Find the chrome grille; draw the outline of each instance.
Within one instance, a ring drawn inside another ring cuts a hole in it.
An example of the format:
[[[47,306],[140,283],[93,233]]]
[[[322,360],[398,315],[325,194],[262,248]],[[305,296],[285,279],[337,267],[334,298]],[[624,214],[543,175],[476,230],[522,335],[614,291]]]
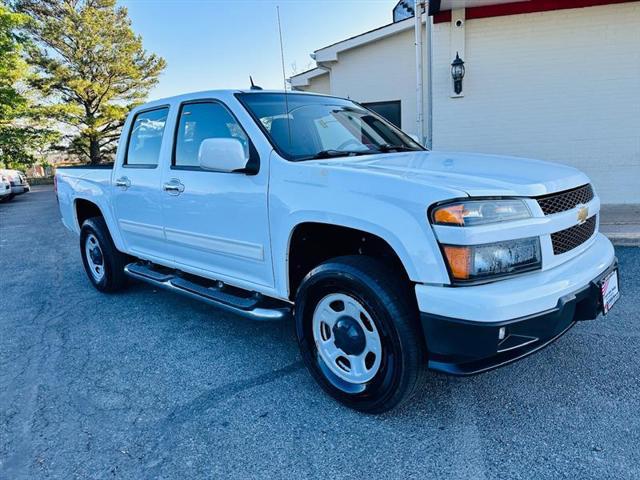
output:
[[[579,224],[552,234],[551,237],[554,255],[558,255],[567,252],[577,247],[587,241],[595,233],[597,214],[587,219],[583,224]]]
[[[548,195],[537,197],[536,199],[542,210],[545,215],[549,215],[570,210],[581,204],[585,204],[591,201],[594,197],[594,193],[591,184],[587,184],[574,189]]]

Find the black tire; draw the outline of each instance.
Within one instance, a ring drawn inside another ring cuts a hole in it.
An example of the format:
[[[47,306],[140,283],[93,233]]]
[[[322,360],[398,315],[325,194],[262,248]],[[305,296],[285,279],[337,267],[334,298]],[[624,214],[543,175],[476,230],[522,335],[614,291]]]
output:
[[[15,196],[16,195],[12,193],[6,196],[1,199],[0,198],[0,203],[6,203],[11,201]]]
[[[381,413],[389,410],[408,400],[422,382],[426,357],[424,343],[419,322],[416,302],[411,295],[412,290],[407,281],[401,281],[402,274],[372,258],[364,256],[345,256],[329,260],[312,270],[303,280],[296,295],[295,319],[296,333],[302,357],[310,372],[323,389],[340,402],[353,409],[369,413]],[[318,351],[313,332],[313,315],[318,303],[333,293],[345,294],[357,300],[370,315],[380,336],[382,351],[380,365],[374,377],[366,383],[347,383],[333,373]]]
[[[85,220],[82,226],[80,236],[80,242],[81,254],[85,270],[89,279],[96,289],[102,292],[108,293],[115,292],[124,288],[127,284],[127,278],[124,272],[124,268],[128,261],[128,256],[122,252],[118,251],[114,244],[105,221],[102,217],[94,217]],[[92,273],[85,247],[87,239],[91,234],[97,241],[100,248],[103,261],[104,273],[101,279],[96,279]]]

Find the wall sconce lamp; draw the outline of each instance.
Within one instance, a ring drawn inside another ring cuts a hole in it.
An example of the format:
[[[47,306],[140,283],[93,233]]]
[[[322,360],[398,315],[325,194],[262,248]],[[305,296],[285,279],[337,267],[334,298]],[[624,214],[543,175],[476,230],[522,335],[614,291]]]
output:
[[[451,63],[451,74],[453,79],[454,85],[454,90],[457,95],[461,94],[462,90],[462,81],[464,77],[465,73],[464,61],[460,57],[457,51],[455,60]]]

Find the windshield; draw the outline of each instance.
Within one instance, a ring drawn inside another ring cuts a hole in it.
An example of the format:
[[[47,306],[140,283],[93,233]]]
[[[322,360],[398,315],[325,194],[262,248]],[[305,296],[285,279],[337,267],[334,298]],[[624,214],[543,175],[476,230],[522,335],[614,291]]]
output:
[[[378,115],[351,101],[332,97],[293,93],[285,95],[281,93],[244,93],[237,96],[269,137],[276,150],[287,159],[298,161],[313,159],[362,155],[385,152],[425,150],[414,141],[406,134]]]

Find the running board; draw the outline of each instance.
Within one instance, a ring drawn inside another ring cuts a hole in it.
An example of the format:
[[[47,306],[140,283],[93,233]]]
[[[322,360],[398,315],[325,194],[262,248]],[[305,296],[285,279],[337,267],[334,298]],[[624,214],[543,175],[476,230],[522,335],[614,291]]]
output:
[[[151,284],[204,302],[230,312],[258,321],[274,321],[288,319],[291,315],[292,307],[285,302],[280,301],[266,297],[257,292],[250,292],[227,286],[222,282],[209,280],[185,274],[179,271],[144,262],[134,262],[125,266],[124,270],[128,276]],[[198,282],[188,279],[197,278]]]

